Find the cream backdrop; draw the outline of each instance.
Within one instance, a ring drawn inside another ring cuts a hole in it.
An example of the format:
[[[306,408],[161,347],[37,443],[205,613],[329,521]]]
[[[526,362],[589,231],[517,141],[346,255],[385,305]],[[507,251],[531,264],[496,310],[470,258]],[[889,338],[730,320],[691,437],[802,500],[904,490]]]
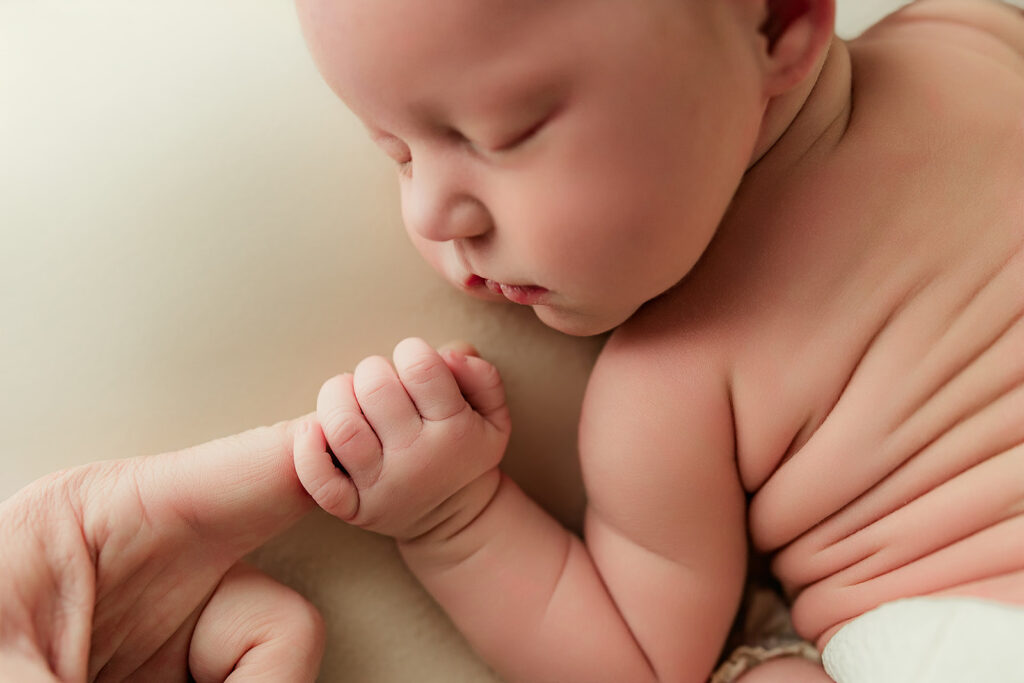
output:
[[[437,345],[455,337],[471,340],[503,370],[517,427],[506,468],[569,525],[578,522],[583,502],[575,459],[575,423],[585,378],[602,340],[565,338],[539,325],[528,311],[460,299],[421,265],[400,229],[392,168],[318,78],[302,44],[289,0],[0,0],[0,500],[45,472],[85,462],[174,449],[308,412],[321,382],[371,353],[386,353],[404,336],[418,335]],[[253,561],[309,596],[328,618],[329,642],[321,679],[335,683],[495,681],[401,566],[388,540],[354,530],[316,513],[256,554]],[[848,36],[897,3],[893,0],[840,0],[841,31]]]

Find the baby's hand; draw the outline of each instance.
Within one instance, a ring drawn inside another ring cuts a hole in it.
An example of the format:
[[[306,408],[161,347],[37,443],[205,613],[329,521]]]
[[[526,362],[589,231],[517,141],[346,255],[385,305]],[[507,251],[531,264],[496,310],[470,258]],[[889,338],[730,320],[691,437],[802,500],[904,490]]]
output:
[[[406,541],[461,519],[467,523],[487,505],[500,479],[497,467],[505,451],[511,427],[501,379],[495,367],[478,357],[454,350],[440,354],[422,340],[413,338],[402,341],[394,348],[394,368],[381,356],[368,357],[358,364],[353,374],[338,375],[323,383],[317,401],[317,418],[297,431],[294,449],[295,469],[303,486],[321,507],[348,523]]]

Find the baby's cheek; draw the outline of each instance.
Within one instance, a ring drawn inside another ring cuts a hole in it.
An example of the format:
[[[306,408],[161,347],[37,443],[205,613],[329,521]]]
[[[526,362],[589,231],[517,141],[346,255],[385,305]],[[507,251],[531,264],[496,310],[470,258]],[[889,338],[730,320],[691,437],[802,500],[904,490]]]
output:
[[[464,268],[459,262],[451,243],[442,243],[430,241],[410,232],[409,236],[414,246],[422,258],[437,272],[446,280],[458,289],[465,289],[464,284],[470,274],[464,272]]]
[[[409,238],[419,254],[434,270],[440,273],[448,279],[451,272],[450,268],[444,253],[443,244],[424,239],[413,231],[407,229],[406,231]]]

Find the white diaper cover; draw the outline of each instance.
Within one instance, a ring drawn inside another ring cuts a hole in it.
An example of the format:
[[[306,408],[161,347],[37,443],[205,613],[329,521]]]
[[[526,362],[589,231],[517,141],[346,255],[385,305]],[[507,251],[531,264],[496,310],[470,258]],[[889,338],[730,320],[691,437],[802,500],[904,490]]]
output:
[[[944,598],[922,597],[901,600],[885,604],[851,621],[834,635],[822,652],[822,660],[828,674],[839,683],[1024,683],[1024,607],[971,598],[952,597]]]

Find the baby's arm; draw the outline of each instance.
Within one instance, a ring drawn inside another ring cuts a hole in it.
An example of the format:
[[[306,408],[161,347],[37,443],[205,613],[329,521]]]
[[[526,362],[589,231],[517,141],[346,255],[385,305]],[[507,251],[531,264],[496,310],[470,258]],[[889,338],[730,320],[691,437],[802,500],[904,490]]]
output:
[[[398,481],[414,468],[399,463],[406,455],[389,455],[387,430],[373,407],[362,407],[384,446],[382,466],[375,457],[338,459],[352,474],[350,481],[324,470],[323,440],[318,434],[300,435],[295,448],[300,477],[321,504],[358,523],[365,513],[379,529],[396,536],[406,562],[478,651],[509,681],[705,681],[722,645],[738,601],[745,565],[744,498],[738,483],[733,456],[731,417],[725,381],[693,363],[692,373],[668,373],[614,340],[604,353],[589,387],[580,444],[591,502],[586,521],[587,547],[497,471],[491,444],[478,443],[476,458],[483,468],[468,482],[461,471],[471,469],[472,451],[460,445],[415,457],[417,476]],[[493,415],[495,395],[482,390],[487,371],[482,360],[469,358],[448,363],[469,404]],[[325,423],[340,421],[329,413],[353,415],[353,406],[329,408],[322,391],[318,414]],[[426,383],[405,383],[417,406]],[[374,485],[389,491],[376,512]],[[424,490],[434,491],[434,507],[422,504]],[[331,489],[329,477],[344,480],[341,489]],[[401,355],[396,349],[396,364],[403,375]],[[450,491],[441,495],[445,478]]]
[[[589,501],[585,525],[586,545],[553,520],[506,479],[487,511],[449,543],[401,546],[408,563],[478,651],[509,681],[670,682],[706,681],[721,649],[738,604],[745,571],[745,504],[734,461],[731,413],[725,380],[693,355],[665,362],[641,342],[632,343],[620,332],[606,346],[588,386],[580,432],[581,457]]]
[[[734,427],[727,374],[700,348],[677,348],[682,342],[644,334],[617,334],[606,347],[588,387],[580,434],[580,451],[589,500],[585,531],[588,549],[614,601],[660,681],[706,680],[721,650],[738,606],[746,571],[746,501],[735,458]]]

